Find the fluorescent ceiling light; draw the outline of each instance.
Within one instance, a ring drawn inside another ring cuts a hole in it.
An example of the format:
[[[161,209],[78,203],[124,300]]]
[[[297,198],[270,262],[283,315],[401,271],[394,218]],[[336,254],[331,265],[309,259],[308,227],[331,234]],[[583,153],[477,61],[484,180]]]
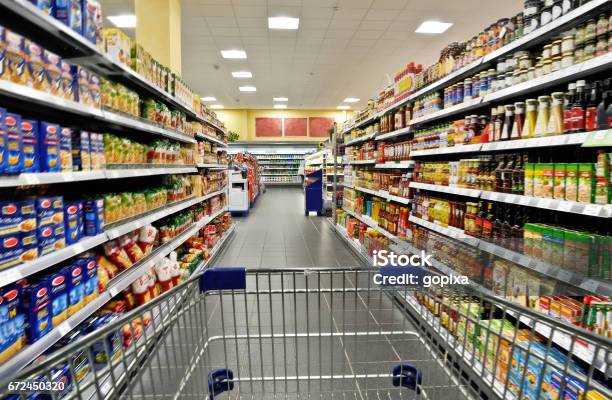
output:
[[[341,110],[349,110],[351,107],[348,105],[340,105],[336,107],[338,108],[336,109]]]
[[[415,33],[425,33],[440,34],[444,32],[454,24],[436,21],[425,21],[416,29]]]
[[[284,102],[288,101],[288,98],[286,97],[274,97],[273,100],[275,102]]]
[[[285,17],[268,17],[268,23],[269,29],[297,30],[299,26],[299,18]]]
[[[209,107],[212,109],[223,109],[224,107],[223,105],[219,104],[214,104]]]
[[[276,109],[287,109],[287,105],[283,104],[275,104],[274,107]]]
[[[207,97],[202,97],[201,100],[205,102],[212,102],[217,101],[216,97],[212,96],[205,96]]]
[[[115,16],[109,16],[107,17],[116,27],[121,28],[135,28],[137,23],[137,17],[134,15],[117,15]]]
[[[247,57],[246,52],[242,50],[221,50],[222,57],[226,59],[246,59]]]
[[[355,103],[360,101],[360,99],[358,98],[353,97],[349,97],[344,99],[344,102],[351,103]]]
[[[234,71],[236,72],[232,72],[232,76],[235,78],[252,78],[252,73],[248,71]]]
[[[242,86],[238,89],[242,92],[256,92],[256,87],[252,86]]]

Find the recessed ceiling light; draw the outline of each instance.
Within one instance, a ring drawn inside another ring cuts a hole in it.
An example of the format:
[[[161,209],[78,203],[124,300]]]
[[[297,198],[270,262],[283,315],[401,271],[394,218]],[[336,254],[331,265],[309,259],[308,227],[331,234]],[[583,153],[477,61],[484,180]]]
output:
[[[242,50],[221,50],[222,57],[226,59],[246,59],[247,57],[246,52]]]
[[[341,110],[349,110],[351,107],[348,105],[340,105],[336,107],[338,108],[336,109]]]
[[[283,104],[275,104],[274,107],[276,109],[287,109],[287,105]]]
[[[209,107],[212,109],[223,109],[224,107],[223,105],[219,104],[214,104]]]
[[[425,33],[440,34],[444,32],[454,24],[436,21],[425,21],[416,29],[415,33]]]
[[[288,101],[288,98],[286,97],[274,97],[273,100],[275,102],[284,102]]]
[[[269,29],[297,30],[299,26],[299,18],[285,17],[268,17],[268,23]]]
[[[117,15],[115,16],[109,16],[107,17],[116,27],[121,28],[135,28],[137,23],[137,17],[134,15]]]
[[[212,102],[217,101],[216,97],[212,96],[205,96],[207,97],[202,97],[201,100],[205,102]]]
[[[349,97],[344,99],[344,102],[351,103],[355,103],[360,101],[360,99],[358,98],[353,97]]]
[[[242,92],[256,92],[256,87],[252,86],[242,86],[238,89]]]
[[[234,71],[236,72],[232,72],[232,76],[235,78],[252,78],[252,73],[248,71]]]

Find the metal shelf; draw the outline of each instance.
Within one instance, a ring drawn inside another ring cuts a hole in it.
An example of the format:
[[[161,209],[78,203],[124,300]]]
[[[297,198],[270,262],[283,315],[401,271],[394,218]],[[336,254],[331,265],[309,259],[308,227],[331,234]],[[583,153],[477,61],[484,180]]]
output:
[[[412,159],[407,161],[388,161],[384,163],[379,163],[375,164],[375,168],[378,169],[409,169],[414,168],[415,163]]]
[[[393,138],[407,134],[411,131],[411,127],[407,125],[407,127],[396,130],[382,134],[379,135],[375,138],[377,141],[389,139]]]
[[[448,147],[430,149],[420,150],[414,150],[409,153],[412,158],[422,156],[427,156],[447,154],[466,153],[479,152],[483,144],[470,144],[468,145],[463,145]]]
[[[348,164],[355,165],[361,165],[372,164],[376,164],[376,160],[356,160],[352,161],[348,161]]]
[[[398,202],[402,204],[410,204],[410,199],[397,196],[389,194],[389,192],[381,190],[373,190],[361,187],[345,184],[345,187],[360,191],[366,193],[374,195],[378,197],[381,197],[389,201],[393,201]]]
[[[172,214],[190,207],[195,204],[218,195],[227,191],[227,187],[219,191],[194,199],[187,200],[174,205],[170,205],[128,222],[121,223],[116,226],[111,228],[100,234],[92,237],[85,237],[75,244],[68,246],[36,259],[16,266],[0,272],[0,287],[3,287],[11,283],[44,270],[59,263],[93,248],[108,241]]]
[[[612,205],[604,205],[552,199],[504,193],[485,191],[473,189],[451,187],[417,182],[410,182],[409,186],[412,188],[433,191],[489,200],[538,208],[571,213],[595,217],[608,218],[612,217]]]
[[[426,86],[412,94],[381,111],[378,115],[382,115],[390,111],[416,99],[428,93],[442,88],[475,74],[488,67],[495,61],[519,50],[527,48],[534,45],[544,43],[565,30],[578,24],[589,17],[596,15],[601,11],[609,7],[610,0],[593,0],[564,15],[526,35],[456,71]]]
[[[146,257],[119,275],[109,283],[106,291],[99,294],[97,298],[75,314],[53,329],[41,339],[22,350],[0,366],[0,379],[5,379],[29,364],[101,307],[126,288],[169,253],[175,249],[222,213],[228,210],[226,206],[214,214],[200,221],[173,240],[159,247],[150,255]]]
[[[192,137],[173,130],[167,129],[145,120],[125,115],[119,113],[83,105],[74,101],[68,100],[18,84],[4,80],[0,80],[0,97],[23,101],[27,102],[30,106],[39,106],[57,112],[57,111],[81,118],[93,119],[94,121],[107,127],[120,128],[126,128],[141,132],[152,133],[160,136],[187,143],[196,143],[196,140]]]
[[[195,165],[199,168],[206,168],[219,169],[223,169],[228,168],[228,165],[218,164],[209,164],[203,163],[201,164],[200,164]]]
[[[228,147],[228,144],[222,141],[217,138],[211,136],[207,134],[201,133],[197,133],[196,136],[196,138],[204,139],[210,141],[219,145],[223,147]]]
[[[170,94],[160,89],[128,67],[113,61],[95,45],[58,20],[46,14],[26,0],[0,0],[0,23],[10,29],[22,34],[47,49],[76,64],[84,66],[99,74],[112,80],[123,84],[145,95],[152,96],[171,105],[184,112],[190,117],[215,128],[221,130],[217,125],[202,118],[193,111],[193,104],[185,104]]]
[[[466,235],[462,230],[451,227],[444,227],[411,215],[408,219],[414,223],[451,238],[468,244],[476,248],[524,267],[528,269],[550,277],[556,280],[598,295],[612,296],[612,284],[608,281],[587,277],[577,273],[567,270],[560,266],[553,265],[543,261],[505,248],[477,238]]]
[[[345,207],[341,208],[349,214],[355,218],[362,222],[381,233],[386,237],[393,241],[397,241],[398,239],[397,237],[378,225],[378,223],[369,217],[357,214],[356,212],[350,210]]]
[[[374,139],[376,137],[377,133],[375,132],[370,134],[366,135],[350,140],[343,144],[339,144],[344,146],[348,146],[359,143]]]

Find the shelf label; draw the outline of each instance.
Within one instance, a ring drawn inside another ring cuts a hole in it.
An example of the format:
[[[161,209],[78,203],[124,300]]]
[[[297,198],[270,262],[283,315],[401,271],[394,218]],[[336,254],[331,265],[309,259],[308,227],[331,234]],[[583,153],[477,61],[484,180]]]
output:
[[[570,283],[570,280],[572,276],[572,273],[568,271],[563,269],[559,269],[557,273],[557,277],[561,280],[565,282]]]
[[[597,288],[599,284],[598,282],[592,279],[588,279],[586,280],[580,284],[580,287],[585,290],[594,293],[596,293]]]
[[[559,202],[557,206],[557,210],[565,212],[571,212],[571,208],[572,210],[573,203],[568,201],[559,201]]]
[[[599,205],[595,204],[586,204],[584,208],[583,213],[587,215],[596,216],[600,214],[601,208]]]

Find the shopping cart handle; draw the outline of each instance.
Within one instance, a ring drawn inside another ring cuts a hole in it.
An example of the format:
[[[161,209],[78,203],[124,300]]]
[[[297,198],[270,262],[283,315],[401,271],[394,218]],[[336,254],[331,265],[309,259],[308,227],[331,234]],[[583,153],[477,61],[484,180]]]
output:
[[[212,290],[237,290],[246,288],[246,268],[242,267],[233,267],[231,268],[212,268],[204,270],[199,279],[200,292],[205,293]]]
[[[405,363],[403,364],[399,364],[392,369],[393,377],[392,382],[393,386],[397,387],[402,386],[416,391],[419,395],[421,391],[420,387],[422,383],[422,371],[417,368],[411,364]]]
[[[226,391],[230,391],[234,389],[234,384],[233,380],[234,376],[233,371],[229,369],[215,369],[208,374],[208,379],[209,399],[213,400],[215,396],[222,393]]]

